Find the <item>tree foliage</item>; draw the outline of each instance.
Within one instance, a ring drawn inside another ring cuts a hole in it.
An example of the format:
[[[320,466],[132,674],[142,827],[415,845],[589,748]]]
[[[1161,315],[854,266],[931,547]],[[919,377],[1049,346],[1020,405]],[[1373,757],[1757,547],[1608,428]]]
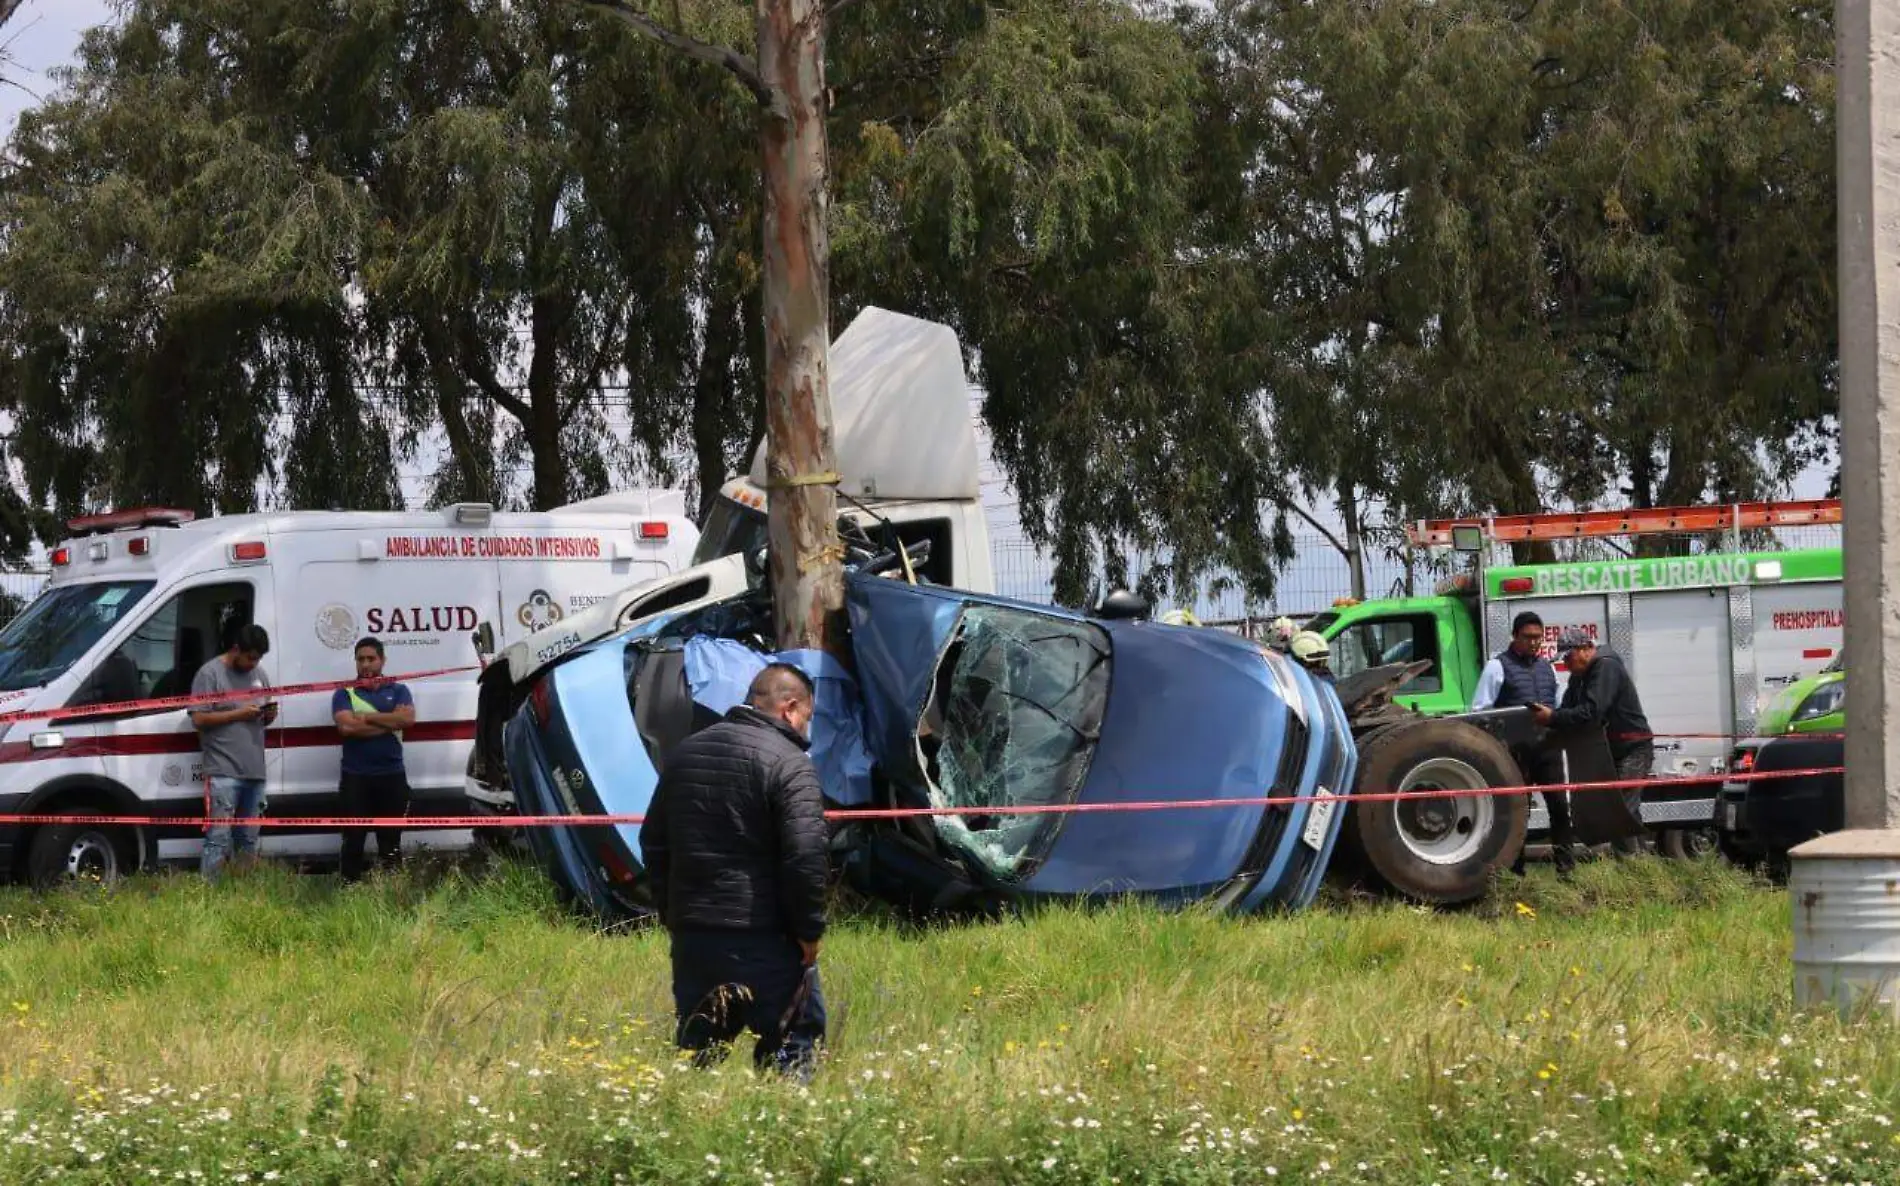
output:
[[[1228,1],[1192,23],[1244,137],[1262,309],[1301,346],[1273,375],[1286,464],[1309,486],[1368,496],[1411,512],[1538,509],[1549,502],[1675,504],[1769,493],[1821,454],[1835,401],[1831,29],[1828,6],[1753,0],[1713,7],[1666,0],[1511,3],[1453,0],[1430,4]]]
[[[1360,532],[1401,516],[1595,502],[1670,503],[1771,493],[1825,450],[1836,394],[1830,9],[1782,0],[1434,0],[1224,0],[1167,11],[1121,0],[918,0],[842,5],[830,33],[834,320],[872,302],[952,323],[966,342],[992,435],[1031,534],[1056,553],[1065,600],[1136,552],[1161,554],[1179,592],[1214,573],[1264,594],[1289,550],[1288,518],[1332,502]],[[42,513],[135,499],[239,510],[265,495],[306,505],[394,505],[397,466],[445,450],[434,496],[502,498],[525,465],[533,503],[551,506],[637,472],[715,490],[758,441],[760,208],[755,97],[716,67],[683,58],[568,0],[131,0],[120,28],[95,32],[59,93],[23,119],[0,173],[0,403],[15,415],[25,496],[0,507],[0,528],[16,546]],[[654,9],[711,46],[749,44],[748,5],[687,0]]]

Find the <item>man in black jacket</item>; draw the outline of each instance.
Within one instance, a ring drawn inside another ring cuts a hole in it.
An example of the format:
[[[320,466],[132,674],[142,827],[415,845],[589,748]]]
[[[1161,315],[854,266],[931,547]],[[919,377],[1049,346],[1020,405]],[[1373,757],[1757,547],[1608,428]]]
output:
[[[1585,631],[1566,631],[1560,645],[1571,675],[1560,708],[1539,705],[1533,710],[1540,725],[1558,728],[1590,724],[1604,728],[1619,780],[1649,779],[1653,769],[1655,752],[1652,731],[1628,670],[1617,656],[1599,653],[1593,640]],[[1640,822],[1641,788],[1630,788],[1621,793],[1632,818]],[[1619,857],[1642,851],[1640,838],[1616,840],[1614,847]]]
[[[825,1027],[825,1009],[817,978],[817,960],[824,927],[828,860],[821,786],[807,751],[814,685],[797,667],[776,663],[761,671],[750,687],[747,701],[664,756],[664,769],[639,836],[655,906],[670,934],[678,1045],[709,1064],[746,1028],[757,1034],[755,1064],[809,1077]]]

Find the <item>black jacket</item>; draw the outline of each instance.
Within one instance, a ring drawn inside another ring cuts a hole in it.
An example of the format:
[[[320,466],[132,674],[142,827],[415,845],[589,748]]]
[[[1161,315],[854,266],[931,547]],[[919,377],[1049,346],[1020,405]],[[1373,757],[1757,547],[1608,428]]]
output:
[[[828,868],[828,841],[820,783],[801,736],[780,722],[742,704],[718,723],[691,736],[665,757],[664,769],[639,836],[642,854],[661,919],[670,930],[769,930],[787,933],[800,940],[817,941],[825,927],[824,902]]]
[[[1651,728],[1627,669],[1616,656],[1599,653],[1582,675],[1573,674],[1566,688],[1561,707],[1554,712],[1551,723],[1555,728],[1595,724],[1604,727],[1612,754],[1619,758],[1645,745],[1653,744]]]

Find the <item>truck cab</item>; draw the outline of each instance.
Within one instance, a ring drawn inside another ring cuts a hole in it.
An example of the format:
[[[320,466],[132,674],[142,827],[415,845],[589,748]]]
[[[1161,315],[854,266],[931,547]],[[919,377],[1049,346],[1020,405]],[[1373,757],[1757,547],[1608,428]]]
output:
[[[1433,665],[1399,689],[1395,701],[1426,715],[1448,715],[1463,712],[1470,704],[1485,659],[1475,600],[1453,594],[1343,604],[1316,616],[1305,626],[1329,639],[1335,676],[1345,678],[1382,665],[1422,661]]]

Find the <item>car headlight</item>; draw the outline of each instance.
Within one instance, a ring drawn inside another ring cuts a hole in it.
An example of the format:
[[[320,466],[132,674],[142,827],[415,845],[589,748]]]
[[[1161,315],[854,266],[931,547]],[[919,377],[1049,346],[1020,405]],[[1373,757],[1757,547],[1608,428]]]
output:
[[[1845,687],[1844,682],[1835,682],[1816,688],[1807,698],[1792,719],[1796,722],[1808,721],[1825,716],[1840,710],[1843,706]]]

